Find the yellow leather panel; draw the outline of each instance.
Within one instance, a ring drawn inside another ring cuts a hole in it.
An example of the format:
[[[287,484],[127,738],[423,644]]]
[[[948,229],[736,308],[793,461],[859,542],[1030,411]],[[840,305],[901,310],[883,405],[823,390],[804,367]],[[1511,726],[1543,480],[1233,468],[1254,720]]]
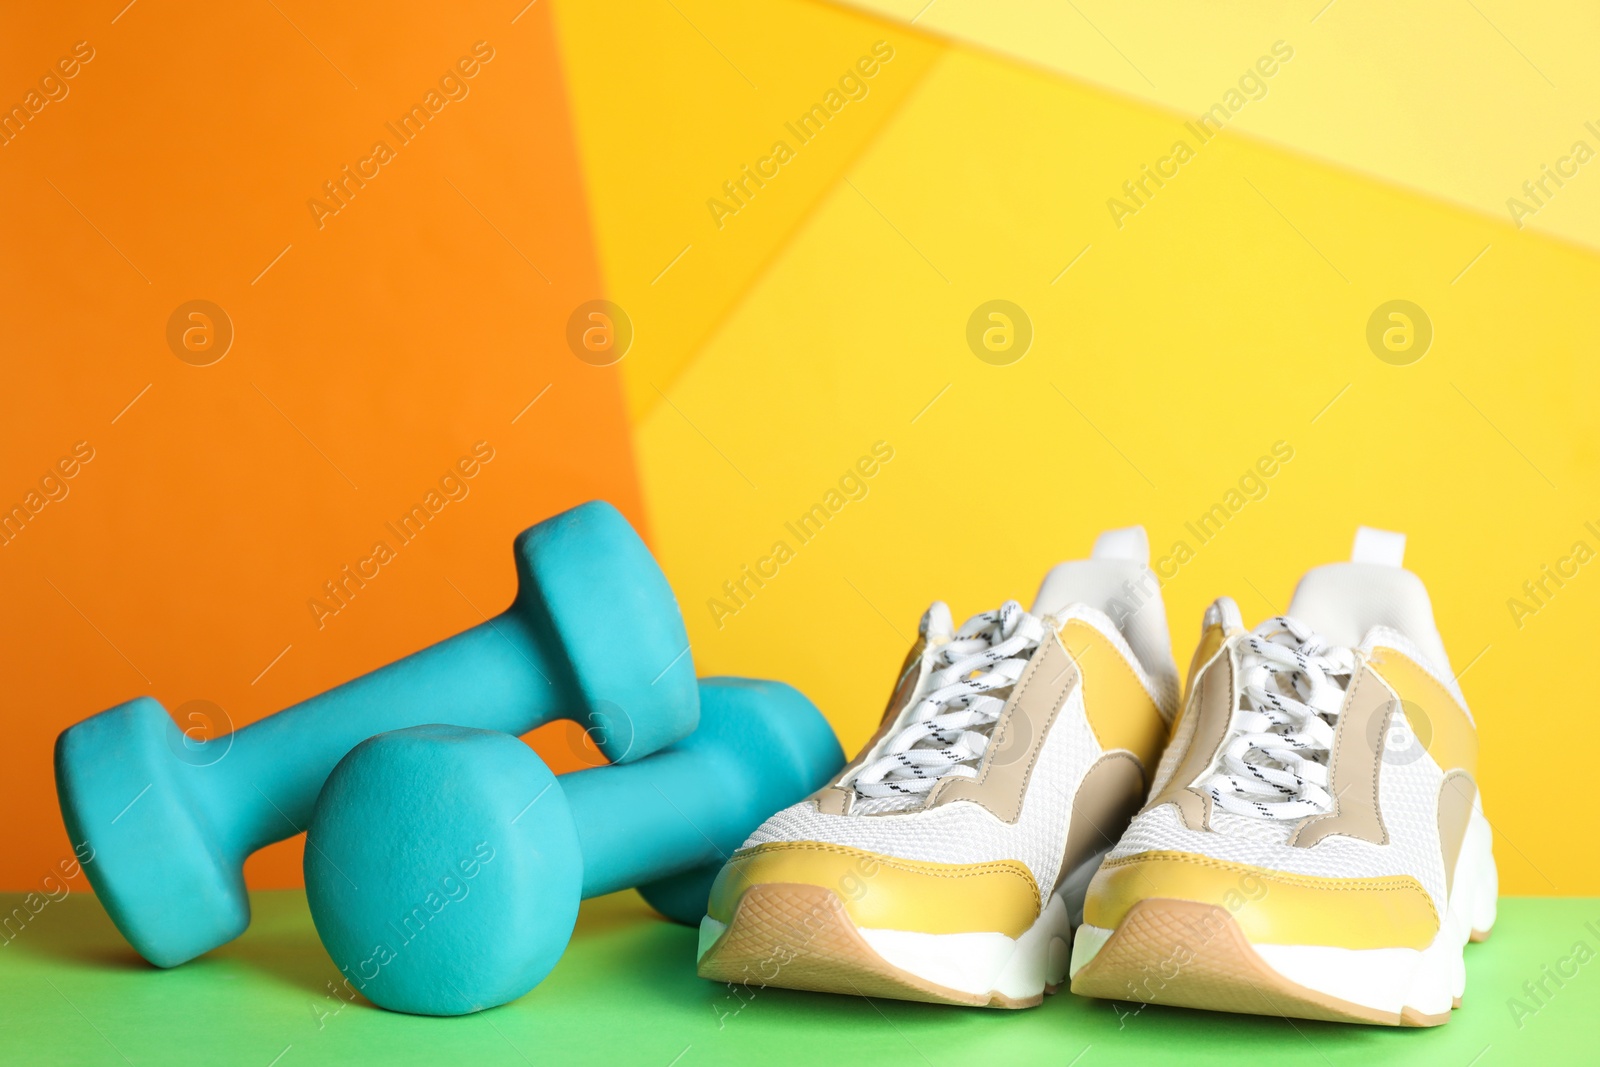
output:
[[[1462,770],[1475,776],[1477,772],[1478,740],[1475,728],[1466,711],[1448,690],[1415,661],[1395,649],[1381,647],[1373,650],[1368,663],[1402,701],[1421,708],[1427,721],[1411,721],[1412,730],[1443,771]],[[1407,709],[1409,718],[1417,718],[1413,710]]]
[[[1127,750],[1137,757],[1147,774],[1152,773],[1166,740],[1168,726],[1159,709],[1123,656],[1099,630],[1081,620],[1070,620],[1060,630],[1061,639],[1082,673],[1085,706],[1090,727],[1104,751]]]
[[[1410,875],[1375,878],[1326,878],[1289,874],[1182,852],[1160,850],[1107,861],[1091,881],[1085,906],[1085,922],[1113,930],[1137,901],[1148,899],[1186,900],[1226,908],[1253,944],[1317,945],[1357,949],[1393,947],[1426,948],[1439,930],[1439,918],[1429,895]]]
[[[1041,913],[1040,893],[1029,870],[1016,860],[971,864],[946,864],[902,859],[823,842],[772,842],[737,852],[714,880],[707,913],[719,922],[729,922],[740,897],[751,885],[794,884],[818,886],[833,890],[857,928],[898,930],[927,933],[1000,932],[1015,939],[1028,929]]]

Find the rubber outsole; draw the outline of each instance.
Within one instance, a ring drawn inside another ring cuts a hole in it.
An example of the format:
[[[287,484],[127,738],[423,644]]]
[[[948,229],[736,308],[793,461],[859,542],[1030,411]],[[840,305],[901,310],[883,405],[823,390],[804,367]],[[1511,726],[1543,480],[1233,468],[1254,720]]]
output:
[[[810,885],[776,883],[753,886],[742,895],[726,929],[699,960],[698,973],[702,978],[757,987],[775,987],[975,1007],[1018,1009],[1039,1005],[1044,994],[1019,999],[993,991],[983,994],[968,993],[935,983],[888,962],[870,946],[850,919],[841,900],[831,889]],[[1054,993],[1058,987],[1046,985],[1043,993]]]
[[[1268,965],[1251,945],[1233,917],[1225,908],[1189,901],[1153,898],[1136,903],[1093,958],[1072,978],[1071,991],[1096,998],[1159,1004],[1224,1012],[1406,1027],[1430,1027],[1449,1022],[1450,1012],[1430,1014],[1407,1007],[1398,1012],[1387,1012],[1343,1000],[1293,982]],[[1489,934],[1474,929],[1471,940],[1481,941]]]

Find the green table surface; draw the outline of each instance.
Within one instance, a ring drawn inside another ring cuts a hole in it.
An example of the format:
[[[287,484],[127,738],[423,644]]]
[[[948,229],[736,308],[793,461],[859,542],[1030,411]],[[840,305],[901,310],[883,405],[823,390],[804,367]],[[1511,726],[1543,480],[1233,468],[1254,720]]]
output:
[[[568,953],[542,986],[513,1004],[465,1018],[435,1019],[387,1013],[358,998],[343,1002],[329,992],[339,975],[318,941],[301,892],[254,893],[255,920],[244,938],[169,972],[149,968],[123,942],[93,897],[78,892],[45,906],[19,930],[13,924],[0,939],[0,1065],[154,1065],[471,1064],[476,1066],[581,1063],[671,1065],[790,1063],[856,1064],[869,1059],[902,1064],[1046,1063],[1072,1067],[1117,1063],[1434,1064],[1485,1067],[1494,1064],[1600,1062],[1600,898],[1518,898],[1502,900],[1499,924],[1488,943],[1469,946],[1467,996],[1450,1024],[1429,1030],[1403,1030],[1208,1013],[1089,1000],[1063,991],[1035,1009],[1011,1013],[769,989],[736,990],[694,975],[695,931],[662,921],[632,892],[587,902]],[[0,895],[0,916],[23,904],[21,894]],[[1522,985],[1542,982],[1546,990],[1533,1000]]]

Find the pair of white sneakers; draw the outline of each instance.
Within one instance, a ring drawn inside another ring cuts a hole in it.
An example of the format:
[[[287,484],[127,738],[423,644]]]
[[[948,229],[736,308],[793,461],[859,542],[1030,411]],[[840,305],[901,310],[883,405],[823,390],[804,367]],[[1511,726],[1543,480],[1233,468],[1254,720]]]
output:
[[[720,981],[977,1006],[1028,1008],[1067,981],[1083,996],[1227,1011],[1393,1025],[1446,1023],[1465,989],[1464,944],[1486,937],[1496,916],[1497,874],[1476,784],[1476,729],[1451,671],[1422,581],[1401,566],[1404,535],[1361,528],[1350,561],[1314,568],[1301,580],[1288,612],[1247,631],[1231,598],[1208,607],[1182,694],[1143,528],[1105,532],[1088,560],[1061,563],[1047,575],[1030,612],[1013,600],[956,628],[944,602],[928,609],[873,740],[828,786],[768,819],[732,857],[717,879],[700,932],[699,974]]]

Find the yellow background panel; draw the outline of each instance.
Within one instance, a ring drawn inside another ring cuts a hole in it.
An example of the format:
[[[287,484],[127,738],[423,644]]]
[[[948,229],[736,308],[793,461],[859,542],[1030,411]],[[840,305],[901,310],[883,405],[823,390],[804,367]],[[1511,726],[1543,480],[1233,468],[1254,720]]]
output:
[[[641,470],[659,553],[684,605],[699,669],[782,676],[818,700],[852,750],[870,733],[920,614],[932,599],[948,598],[958,620],[1013,596],[1028,602],[1049,565],[1085,554],[1101,528],[1143,522],[1159,558],[1181,540],[1194,552],[1164,586],[1178,660],[1186,663],[1208,601],[1231,594],[1252,622],[1282,609],[1306,567],[1347,557],[1357,523],[1408,531],[1408,564],[1429,583],[1445,640],[1483,730],[1483,787],[1508,893],[1600,893],[1600,866],[1549,813],[1584,809],[1587,783],[1552,760],[1550,737],[1583,752],[1597,739],[1581,664],[1600,603],[1600,565],[1583,569],[1519,627],[1506,603],[1581,538],[1600,550],[1597,463],[1589,432],[1596,383],[1587,300],[1600,282],[1600,262],[1573,247],[1229,133],[1208,143],[1119,230],[1104,202],[1184,133],[1181,118],[1039,71],[959,48],[948,51],[815,210],[636,430]],[[1020,304],[1036,328],[1031,351],[1009,367],[980,362],[964,339],[970,312],[995,297]],[[1365,343],[1368,316],[1396,297],[1420,304],[1435,327],[1431,350],[1409,367],[1381,363]],[[1188,529],[1281,440],[1294,456],[1206,542]],[[807,543],[789,528],[882,440],[894,453]],[[794,555],[738,602],[724,590],[783,541]]]
[[[623,368],[628,404],[636,416],[654,407],[683,365],[815,203],[888,118],[944,46],[922,35],[855,13],[796,0],[751,5],[691,0],[639,6],[611,1],[556,6],[568,85],[608,296],[633,320],[636,336]],[[832,90],[845,102],[805,143],[789,128]],[[787,163],[767,163],[765,185],[746,182],[742,206],[722,189],[767,158],[781,140],[794,155]],[[880,40],[888,43],[893,55],[846,95],[838,84]],[[737,212],[726,216],[706,206],[714,197]]]
[[[1266,96],[1245,105],[1232,120],[1239,130],[1456,202],[1509,222],[1508,198],[1519,197],[1537,210],[1526,226],[1600,248],[1600,155],[1575,172],[1538,205],[1522,192],[1523,182],[1537,180],[1580,140],[1600,154],[1600,69],[1593,61],[1593,43],[1600,38],[1600,8],[1575,0],[1529,5],[1503,0],[1435,0],[1399,5],[1330,0],[1221,5],[1165,0],[1129,5],[1087,0],[1069,4],[1030,0],[857,0],[857,5],[925,28],[1192,115],[1211,107],[1279,39],[1293,48],[1296,56],[1268,83]]]

